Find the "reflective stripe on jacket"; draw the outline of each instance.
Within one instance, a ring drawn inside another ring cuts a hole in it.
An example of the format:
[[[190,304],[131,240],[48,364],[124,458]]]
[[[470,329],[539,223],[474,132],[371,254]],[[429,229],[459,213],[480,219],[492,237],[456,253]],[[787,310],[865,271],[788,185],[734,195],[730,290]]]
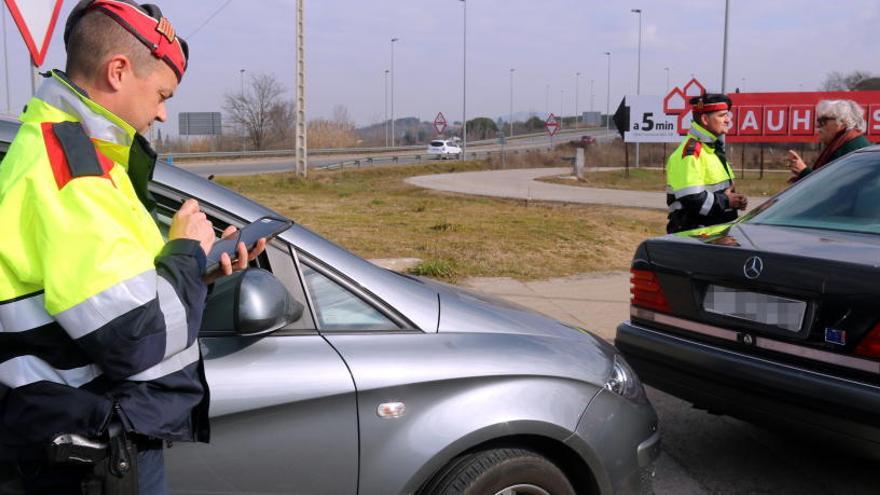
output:
[[[715,152],[717,138],[711,133],[694,122],[687,136],[669,157],[666,164],[667,198],[670,224],[666,227],[668,232],[674,232],[731,221],[737,218],[736,210],[729,208],[729,203],[724,191],[733,185],[734,174],[732,168],[724,163]]]
[[[207,289],[201,279],[205,258],[198,241],[178,240],[165,243],[149,210],[151,198],[146,188],[155,162],[155,153],[131,126],[89,99],[60,72],[52,72],[20,117],[22,124],[0,168],[0,214],[5,228],[0,250],[0,384],[8,388],[0,403],[0,451],[43,447],[58,433],[77,433],[94,437],[104,429],[114,403],[118,404],[128,429],[148,436],[170,440],[207,440],[207,391],[197,338]]]

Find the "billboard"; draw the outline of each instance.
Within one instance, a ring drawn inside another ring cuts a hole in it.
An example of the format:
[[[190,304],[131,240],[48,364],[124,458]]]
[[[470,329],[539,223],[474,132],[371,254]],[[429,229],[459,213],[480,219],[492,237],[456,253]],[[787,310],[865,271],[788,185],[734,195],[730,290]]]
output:
[[[880,142],[880,91],[840,91],[830,92],[729,93],[733,106],[731,117],[731,128],[725,139],[729,142],[767,143],[772,142],[815,142],[816,105],[820,100],[841,99],[854,100],[865,109],[867,126],[866,137],[873,142]],[[664,97],[644,95],[627,95],[624,101],[630,116],[624,137],[627,142],[679,142],[689,129],[692,115],[688,100],[693,96],[701,94],[705,89],[695,78],[683,87],[676,87]]]
[[[221,113],[217,112],[181,112],[179,115],[179,135],[183,136],[204,135],[222,135],[222,129]]]

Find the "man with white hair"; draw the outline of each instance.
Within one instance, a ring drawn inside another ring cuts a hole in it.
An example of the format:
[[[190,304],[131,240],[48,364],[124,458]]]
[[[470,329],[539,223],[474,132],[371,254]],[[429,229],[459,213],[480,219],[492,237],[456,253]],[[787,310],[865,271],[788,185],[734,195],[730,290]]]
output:
[[[864,109],[852,100],[821,100],[816,107],[816,132],[824,148],[811,167],[806,165],[799,154],[792,150],[788,151],[789,168],[794,175],[790,182],[796,182],[817,169],[853,151],[871,145],[863,134],[867,126],[864,117]]]

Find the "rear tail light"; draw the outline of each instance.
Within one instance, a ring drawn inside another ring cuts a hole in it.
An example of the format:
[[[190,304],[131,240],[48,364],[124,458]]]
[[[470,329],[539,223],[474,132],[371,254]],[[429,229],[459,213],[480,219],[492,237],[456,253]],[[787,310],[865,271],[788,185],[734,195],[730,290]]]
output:
[[[631,303],[632,305],[667,313],[670,312],[669,304],[657,277],[653,271],[631,269]]]
[[[874,358],[880,358],[880,323],[877,323],[872,329],[861,341],[855,349],[855,353],[862,356]]]

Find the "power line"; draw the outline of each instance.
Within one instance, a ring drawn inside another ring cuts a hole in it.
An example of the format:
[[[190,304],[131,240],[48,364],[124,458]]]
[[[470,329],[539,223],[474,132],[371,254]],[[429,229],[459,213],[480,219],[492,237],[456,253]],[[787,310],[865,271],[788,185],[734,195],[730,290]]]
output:
[[[226,0],[226,2],[224,3],[214,12],[200,25],[191,33],[184,38],[188,40],[192,38],[203,28],[215,17],[230,4],[233,0]]]

